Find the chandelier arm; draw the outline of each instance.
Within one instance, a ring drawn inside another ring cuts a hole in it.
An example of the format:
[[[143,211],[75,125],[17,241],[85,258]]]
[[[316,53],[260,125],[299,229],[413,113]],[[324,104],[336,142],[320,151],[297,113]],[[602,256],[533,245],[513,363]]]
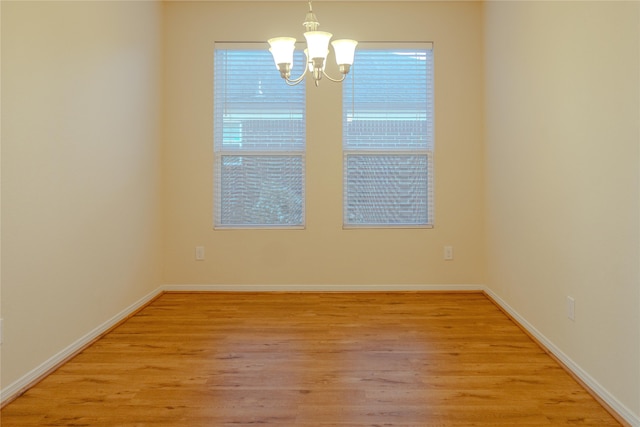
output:
[[[337,83],[344,81],[346,77],[346,74],[342,74],[342,77],[339,79],[335,79],[330,76],[323,70],[322,73],[326,78],[333,82],[339,82]]]
[[[294,80],[286,79],[285,80],[286,84],[290,86],[295,86],[302,82],[304,80],[301,78],[299,78]],[[304,77],[304,76],[305,75],[301,76]]]
[[[303,81],[307,72],[306,67],[304,71],[299,77],[294,79],[286,78],[285,79],[286,83],[291,86],[297,85],[298,84]]]
[[[287,77],[285,79],[286,83],[290,86],[294,86],[302,82],[305,77],[307,73],[307,64],[309,60],[306,50],[305,53],[305,60],[302,74],[297,78],[293,79],[291,79]]]

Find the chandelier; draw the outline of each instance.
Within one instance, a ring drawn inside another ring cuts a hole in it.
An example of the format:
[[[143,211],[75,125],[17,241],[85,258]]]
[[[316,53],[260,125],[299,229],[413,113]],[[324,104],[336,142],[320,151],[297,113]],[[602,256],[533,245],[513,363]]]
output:
[[[288,37],[276,37],[268,40],[275,64],[281,75],[288,85],[296,85],[304,79],[308,70],[312,74],[316,87],[323,76],[334,82],[340,82],[344,80],[354,60],[354,54],[357,41],[346,39],[335,40],[331,42],[334,50],[336,62],[342,77],[336,79],[332,78],[325,72],[326,60],[329,50],[328,44],[333,34],[328,32],[318,31],[319,23],[312,9],[311,1],[309,1],[309,9],[303,24],[306,30],[304,34],[308,48],[304,50],[307,65],[300,76],[296,78],[291,79],[291,71],[293,67],[293,55],[295,48],[296,38]]]

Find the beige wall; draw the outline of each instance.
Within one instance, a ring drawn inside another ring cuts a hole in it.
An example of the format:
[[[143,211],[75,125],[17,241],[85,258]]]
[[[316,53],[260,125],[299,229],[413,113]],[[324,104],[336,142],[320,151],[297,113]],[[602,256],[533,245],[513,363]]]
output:
[[[2,316],[4,320],[4,341],[2,345],[2,387],[6,387],[160,285],[160,181],[161,5],[149,2],[2,2]]]
[[[483,192],[482,157],[483,82],[481,24],[481,4],[460,2],[372,2],[318,2],[313,6],[323,29],[333,31],[336,37],[354,38],[361,41],[433,41],[435,45],[435,141],[436,147],[435,228],[415,230],[342,230],[341,87],[324,80],[319,88],[308,87],[307,226],[305,230],[221,231],[212,229],[213,168],[212,140],[213,52],[215,41],[261,41],[287,33],[302,39],[302,24],[307,8],[305,2],[170,2],[165,5],[165,34],[166,38],[165,123],[166,160],[164,172],[166,197],[165,282],[171,284],[293,285],[354,284],[482,284],[484,280]],[[206,261],[194,261],[194,248],[198,244],[206,247]],[[443,245],[454,245],[455,261],[443,261]]]
[[[486,145],[488,272],[488,286],[631,411],[640,415],[639,174],[639,76],[639,2],[488,2],[485,8],[486,102]],[[575,297],[575,322],[566,319],[566,296]]]
[[[340,86],[324,82],[320,88],[310,88],[308,109],[307,228],[303,230],[212,231],[213,167],[212,140],[213,45],[215,41],[260,41],[286,32],[301,38],[305,2],[1,2],[2,59],[2,247],[2,296],[0,316],[4,319],[1,386],[7,386],[161,284],[300,285],[485,284],[631,411],[640,415],[640,251],[639,166],[639,3],[587,2],[315,2],[322,29],[360,40],[431,41],[435,42],[436,101],[436,227],[429,230],[341,230]],[[565,319],[565,296],[576,298],[576,322]],[[445,262],[442,258],[443,245],[454,245],[455,261]],[[206,246],[206,261],[193,260],[196,245]]]

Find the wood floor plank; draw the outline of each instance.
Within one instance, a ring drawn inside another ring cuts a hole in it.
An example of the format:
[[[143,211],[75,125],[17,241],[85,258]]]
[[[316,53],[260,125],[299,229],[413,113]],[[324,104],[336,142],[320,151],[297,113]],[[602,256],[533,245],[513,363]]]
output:
[[[166,293],[0,411],[1,426],[247,426],[260,425],[305,427],[342,426],[470,427],[475,426],[617,426],[621,425],[548,355],[482,294],[470,293]]]

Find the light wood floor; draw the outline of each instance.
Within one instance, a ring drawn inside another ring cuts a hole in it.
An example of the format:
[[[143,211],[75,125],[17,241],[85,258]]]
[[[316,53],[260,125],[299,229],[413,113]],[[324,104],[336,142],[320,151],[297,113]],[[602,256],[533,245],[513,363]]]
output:
[[[620,426],[583,388],[481,293],[169,293],[162,296],[0,411],[1,426],[249,426],[258,425],[309,427],[332,426],[405,426],[409,427],[488,426]]]

